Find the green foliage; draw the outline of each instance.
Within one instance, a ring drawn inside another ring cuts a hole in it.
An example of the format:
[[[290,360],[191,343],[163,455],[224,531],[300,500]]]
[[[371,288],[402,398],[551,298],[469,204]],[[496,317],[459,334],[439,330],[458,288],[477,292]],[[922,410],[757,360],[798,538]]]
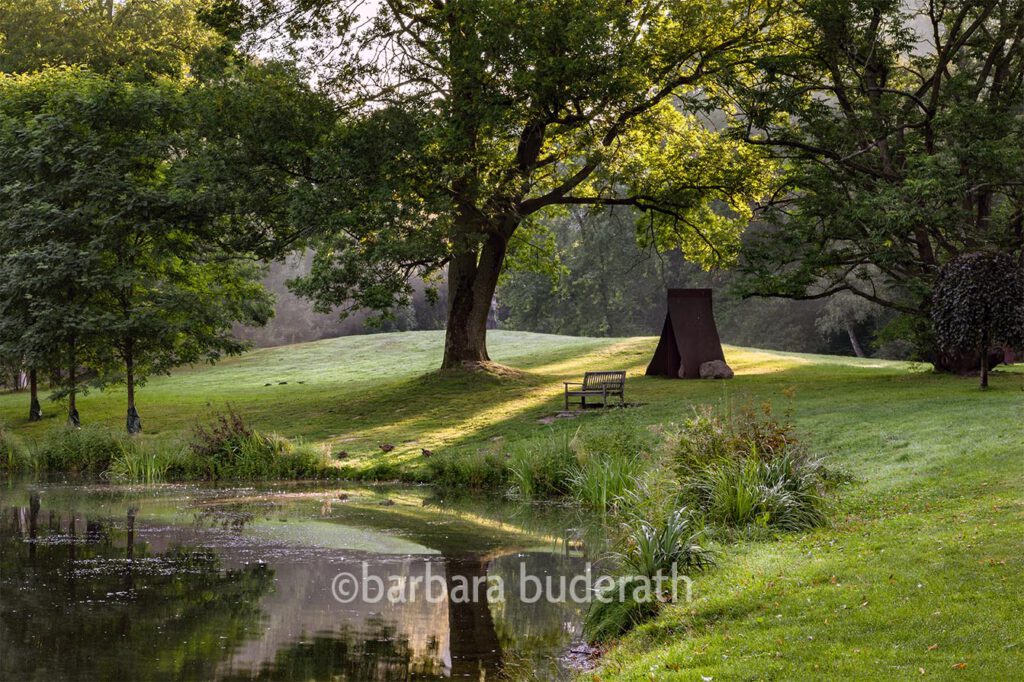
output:
[[[0,427],[0,470],[11,472],[17,472],[32,468],[33,462],[29,456],[29,452],[20,438],[5,427]]]
[[[508,464],[511,492],[513,496],[527,500],[535,500],[560,497],[569,493],[573,486],[567,478],[576,463],[576,457],[572,447],[573,437],[569,431],[553,432],[545,438],[512,445],[509,453]]]
[[[683,486],[683,498],[710,523],[733,528],[774,528],[785,531],[800,530],[821,525],[827,521],[826,472],[820,461],[807,454],[793,437],[791,424],[776,419],[767,403],[760,412],[748,409],[728,420],[717,417],[708,409],[696,413],[671,440],[670,449],[679,468]]]
[[[714,556],[711,551],[701,544],[704,536],[703,522],[687,509],[682,508],[671,512],[660,524],[637,516],[627,523],[623,541],[625,548],[617,554],[624,571],[639,576],[653,577],[659,574],[668,576],[676,569],[681,576],[688,571],[700,571],[714,565]]]
[[[91,425],[81,428],[64,426],[49,430],[43,436],[33,447],[33,455],[39,470],[79,475],[98,475],[108,470],[113,462],[122,456],[125,451],[135,447],[127,436],[98,425]]]
[[[623,575],[617,578],[614,585],[599,592],[591,603],[584,620],[584,634],[588,641],[601,642],[619,637],[638,625],[656,616],[662,604],[671,597],[671,590],[678,589],[678,584],[674,586],[667,580],[674,576],[682,578],[714,566],[714,554],[703,545],[704,531],[701,521],[684,508],[673,511],[656,523],[635,515],[625,524],[625,532],[618,542],[625,547],[614,554]],[[669,592],[661,594],[655,593],[658,587]],[[652,579],[661,577],[661,585]]]
[[[150,484],[164,482],[172,468],[179,464],[183,454],[180,447],[163,447],[134,438],[126,442],[122,440],[120,452],[111,461],[106,474],[111,481]]]
[[[447,488],[456,489],[460,488],[500,490],[507,488],[510,474],[509,460],[495,448],[449,449],[443,453],[432,456],[426,466],[428,478]]]
[[[635,627],[655,617],[660,609],[660,602],[648,595],[649,584],[640,577],[619,578],[615,585],[599,593],[591,603],[585,617],[583,635],[589,642],[606,642],[619,637]]]
[[[187,476],[215,480],[246,480],[316,478],[325,474],[330,460],[320,447],[310,444],[293,442],[276,434],[264,434],[249,428],[240,414],[230,411],[216,415],[209,425],[198,424],[194,429],[192,437],[187,446],[188,454],[180,466],[181,472]]]
[[[226,50],[224,33],[213,29],[214,19],[230,3],[219,0],[75,0],[0,0],[0,71],[8,73],[27,73],[53,66],[83,65],[94,71],[138,80],[161,76],[182,77],[199,66],[212,64],[215,55]]]
[[[618,508],[627,494],[635,488],[639,477],[645,471],[645,464],[641,457],[637,456],[608,455],[599,453],[586,456],[568,471],[568,486],[574,499],[582,505],[602,512]]]
[[[925,5],[912,12],[903,2],[864,0],[818,0],[789,6],[796,29],[787,49],[759,63],[750,78],[734,80],[723,106],[738,108],[730,124],[737,135],[784,158],[785,187],[768,211],[768,224],[745,250],[746,292],[792,297],[821,297],[844,291],[928,323],[933,290],[942,265],[961,254],[989,247],[1019,258],[1024,246],[1021,185],[1024,181],[1024,120],[1021,116],[1021,96],[1024,91],[1024,50],[1006,47],[1020,34],[1020,0],[996,0],[986,4],[965,0]],[[950,366],[923,333],[909,339],[923,345],[918,352],[932,356],[943,369]],[[942,40],[930,36],[934,25]]]

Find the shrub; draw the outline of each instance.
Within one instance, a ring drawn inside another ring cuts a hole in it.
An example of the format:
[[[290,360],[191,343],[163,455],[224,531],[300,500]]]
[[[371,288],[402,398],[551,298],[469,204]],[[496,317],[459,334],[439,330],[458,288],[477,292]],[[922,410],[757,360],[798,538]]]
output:
[[[703,513],[709,522],[732,527],[771,527],[783,530],[799,530],[823,524],[827,519],[825,494],[828,475],[820,461],[808,455],[793,435],[793,427],[789,422],[776,419],[768,403],[759,410],[747,409],[737,418],[722,420],[705,407],[685,423],[672,441],[670,449],[680,469],[683,487],[683,501]]]
[[[88,426],[80,428],[63,426],[46,433],[36,445],[32,454],[37,464],[38,468],[75,474],[99,474],[107,470],[114,459],[120,455],[124,448],[129,446],[130,437],[100,426]]]
[[[248,427],[239,413],[230,410],[216,416],[210,425],[197,425],[187,447],[188,453],[177,472],[187,477],[247,480],[289,478],[314,478],[324,473],[328,466],[328,458],[319,447],[302,443],[296,443],[276,434],[264,434]]]

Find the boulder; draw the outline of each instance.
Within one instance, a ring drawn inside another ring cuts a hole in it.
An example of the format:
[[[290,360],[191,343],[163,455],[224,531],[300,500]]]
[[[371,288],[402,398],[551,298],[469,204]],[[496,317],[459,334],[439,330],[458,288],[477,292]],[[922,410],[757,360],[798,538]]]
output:
[[[729,379],[733,378],[734,374],[733,370],[722,360],[712,360],[701,364],[699,370],[699,374],[702,379]]]

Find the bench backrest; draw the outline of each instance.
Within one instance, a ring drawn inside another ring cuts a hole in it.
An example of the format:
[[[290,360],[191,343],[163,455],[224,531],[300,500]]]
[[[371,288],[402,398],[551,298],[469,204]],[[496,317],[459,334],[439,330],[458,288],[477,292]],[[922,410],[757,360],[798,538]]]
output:
[[[600,390],[604,385],[609,389],[619,389],[623,388],[626,377],[626,371],[599,371],[595,372],[585,372],[583,384],[584,389],[593,389]]]

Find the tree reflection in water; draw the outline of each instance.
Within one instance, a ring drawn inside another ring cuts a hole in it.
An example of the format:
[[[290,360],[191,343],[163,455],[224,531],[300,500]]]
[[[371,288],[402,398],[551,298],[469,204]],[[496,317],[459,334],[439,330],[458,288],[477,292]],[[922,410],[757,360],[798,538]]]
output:
[[[259,564],[237,570],[223,570],[215,553],[181,548],[153,555],[134,545],[134,560],[127,559],[128,548],[118,542],[126,533],[105,520],[84,519],[75,513],[49,513],[45,529],[39,529],[40,505],[34,495],[28,507],[8,508],[0,517],[0,668],[5,679],[106,679],[110,680],[211,679],[233,648],[256,632],[262,615],[257,603],[273,584],[273,571]]]
[[[510,519],[511,509],[471,506],[348,504],[338,507],[277,496],[235,491],[204,496],[195,492],[119,491],[110,488],[65,486],[47,489],[42,498],[24,489],[1,491],[6,507],[0,511],[0,679],[263,680],[428,680],[563,679],[558,656],[578,635],[582,608],[571,604],[523,603],[517,589],[522,561],[532,574],[556,576],[578,572],[582,560],[558,534],[570,527],[543,517]],[[356,572],[365,560],[376,577],[442,575],[450,597],[456,584],[475,585],[497,575],[505,586],[504,599],[411,604],[337,603],[330,595],[331,578],[340,571]],[[363,538],[398,544],[400,550],[348,550],[345,541]]]

